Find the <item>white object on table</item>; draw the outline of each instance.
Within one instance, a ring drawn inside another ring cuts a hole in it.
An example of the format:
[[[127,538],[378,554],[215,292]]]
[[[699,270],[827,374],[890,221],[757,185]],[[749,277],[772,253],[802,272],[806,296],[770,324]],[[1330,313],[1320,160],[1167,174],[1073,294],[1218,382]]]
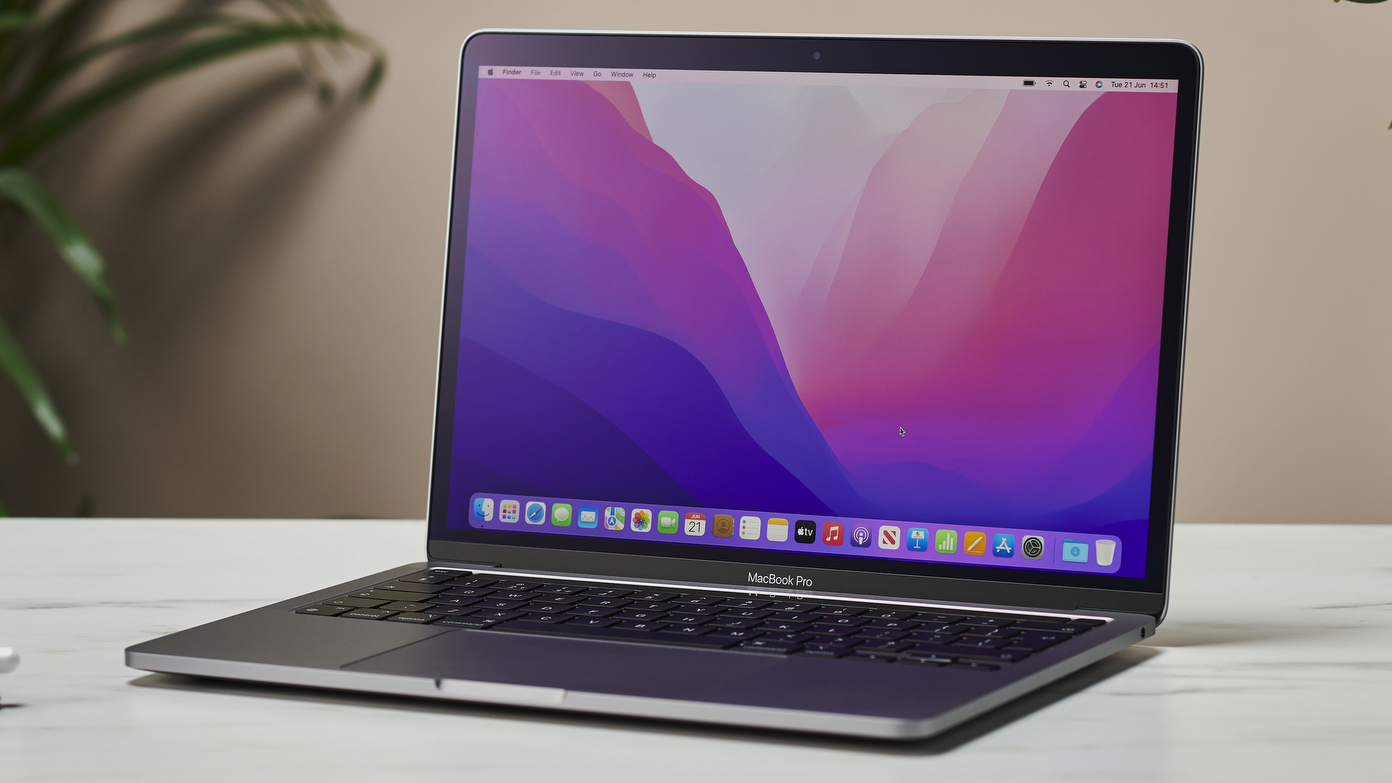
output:
[[[1392,764],[1392,526],[1179,525],[1169,615],[1153,639],[936,740],[900,745],[263,686],[251,686],[150,675],[123,667],[122,649],[133,643],[421,558],[425,531],[420,522],[0,519],[0,633],[26,653],[24,671],[5,677],[6,709],[0,710],[0,781],[75,781],[412,780],[605,781],[887,781],[1385,781]]]

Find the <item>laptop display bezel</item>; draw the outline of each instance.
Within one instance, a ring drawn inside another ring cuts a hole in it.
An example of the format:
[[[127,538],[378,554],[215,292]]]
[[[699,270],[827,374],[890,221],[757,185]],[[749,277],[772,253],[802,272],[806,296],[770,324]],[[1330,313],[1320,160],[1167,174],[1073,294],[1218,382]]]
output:
[[[518,569],[748,586],[756,573],[802,576],[813,590],[1067,609],[1078,607],[1163,614],[1169,570],[1202,65],[1197,49],[1178,41],[820,37],[748,35],[482,31],[469,37],[461,51],[455,146],[429,503],[428,555],[434,560],[492,564]],[[734,70],[1011,76],[1071,73],[1134,79],[1178,79],[1179,87],[1158,387],[1152,501],[1144,579],[712,547],[447,528],[449,480],[460,333],[460,306],[478,65],[502,64],[700,70]]]

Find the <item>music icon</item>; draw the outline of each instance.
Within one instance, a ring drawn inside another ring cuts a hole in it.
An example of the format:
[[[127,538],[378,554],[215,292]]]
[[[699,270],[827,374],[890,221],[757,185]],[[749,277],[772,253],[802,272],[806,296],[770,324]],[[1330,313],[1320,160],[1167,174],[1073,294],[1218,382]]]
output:
[[[822,539],[822,544],[838,546],[842,544],[843,527],[842,523],[836,522],[826,522],[824,529]]]

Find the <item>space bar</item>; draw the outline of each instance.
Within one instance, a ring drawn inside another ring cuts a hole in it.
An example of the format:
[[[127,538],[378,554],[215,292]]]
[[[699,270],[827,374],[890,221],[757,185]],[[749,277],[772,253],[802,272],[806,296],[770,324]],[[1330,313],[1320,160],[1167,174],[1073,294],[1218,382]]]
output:
[[[562,624],[534,623],[522,621],[512,621],[494,625],[490,630],[540,634],[545,635],[617,640],[710,648],[725,648],[737,644],[739,640],[711,638],[664,633],[658,631],[650,632],[603,627],[587,627]]]

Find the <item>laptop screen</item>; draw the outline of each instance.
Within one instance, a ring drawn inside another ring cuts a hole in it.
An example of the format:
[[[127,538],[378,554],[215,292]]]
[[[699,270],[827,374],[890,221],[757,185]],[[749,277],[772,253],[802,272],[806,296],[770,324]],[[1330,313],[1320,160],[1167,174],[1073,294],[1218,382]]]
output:
[[[448,529],[566,540],[571,548],[622,541],[659,545],[687,557],[736,549],[941,565],[1142,578],[1146,573],[1178,84],[1086,74],[943,76],[646,69],[501,62],[479,66],[468,173],[463,259],[458,356],[448,478]]]

